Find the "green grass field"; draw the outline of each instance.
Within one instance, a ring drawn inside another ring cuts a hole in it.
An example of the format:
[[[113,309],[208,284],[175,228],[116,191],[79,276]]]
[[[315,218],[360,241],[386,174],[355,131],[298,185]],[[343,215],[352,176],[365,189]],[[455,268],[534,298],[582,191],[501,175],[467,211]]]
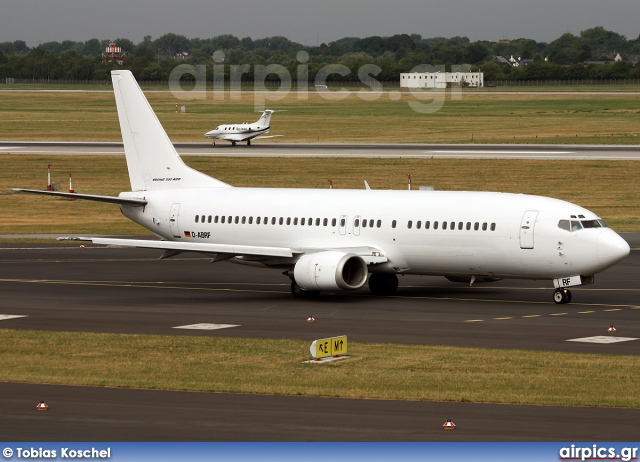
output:
[[[397,94],[397,102],[386,93],[367,101],[354,90],[348,96],[336,93],[318,93],[310,91],[306,96],[295,92],[279,93],[227,92],[223,101],[214,101],[212,92],[205,100],[181,101],[168,92],[147,92],[147,98],[173,141],[206,141],[202,134],[222,123],[251,122],[257,120],[260,108],[287,110],[272,117],[271,134],[285,135],[270,142],[470,143],[640,144],[640,96],[623,94],[532,94],[489,94],[465,92],[457,96],[421,92],[422,102],[410,93]],[[113,94],[109,91],[82,93],[56,92],[4,92],[0,94],[0,140],[120,141],[120,135]],[[410,104],[419,104],[421,109],[439,109],[432,112],[422,113],[413,109]],[[176,104],[186,107],[186,113],[176,113]]]
[[[552,196],[579,204],[597,213],[616,231],[640,231],[640,197],[637,186],[640,182],[640,161],[564,161],[560,163],[541,160],[401,159],[260,158],[214,158],[197,156],[184,158],[186,162],[194,168],[235,186],[327,188],[327,179],[332,180],[336,188],[363,188],[365,179],[374,189],[406,189],[406,173],[411,173],[413,185],[430,185],[439,190],[484,190]],[[124,156],[49,156],[0,154],[0,204],[5,218],[0,225],[0,234],[68,233],[115,234],[134,234],[147,233],[144,229],[123,217],[115,205],[84,201],[72,201],[11,193],[10,188],[45,189],[47,164],[52,163],[52,177],[63,191],[68,188],[68,172],[73,172],[74,188],[79,193],[114,195],[130,189]]]
[[[210,337],[104,334],[64,332],[0,330],[0,367],[3,381],[216,392],[317,396],[350,398],[585,406],[640,407],[640,370],[636,356],[626,356],[431,346],[350,343],[348,353],[352,358],[324,365],[304,364],[310,357],[309,342],[300,340],[241,339]]]

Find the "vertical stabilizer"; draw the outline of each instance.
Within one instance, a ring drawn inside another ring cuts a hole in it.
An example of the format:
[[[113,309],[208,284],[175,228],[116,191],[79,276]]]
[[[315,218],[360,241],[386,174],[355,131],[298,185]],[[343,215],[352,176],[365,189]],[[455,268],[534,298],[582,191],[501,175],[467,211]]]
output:
[[[132,191],[194,188],[207,187],[229,187],[229,185],[190,168],[180,158],[131,72],[126,70],[118,70],[111,73],[118,114]]]
[[[261,126],[269,127],[270,125],[270,121],[271,115],[276,111],[267,109],[263,113],[256,123],[260,125]]]

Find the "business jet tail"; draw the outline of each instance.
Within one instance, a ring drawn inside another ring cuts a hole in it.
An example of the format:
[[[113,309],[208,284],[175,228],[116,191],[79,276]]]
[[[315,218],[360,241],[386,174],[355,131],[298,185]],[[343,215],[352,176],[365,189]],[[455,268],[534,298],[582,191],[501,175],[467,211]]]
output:
[[[272,114],[276,111],[272,110],[266,109],[256,123],[261,125],[264,126],[269,127],[270,123],[270,121]]]
[[[191,188],[210,188],[229,187],[229,185],[188,167],[180,158],[131,72],[126,70],[116,70],[111,73],[118,114],[132,191],[142,191]]]

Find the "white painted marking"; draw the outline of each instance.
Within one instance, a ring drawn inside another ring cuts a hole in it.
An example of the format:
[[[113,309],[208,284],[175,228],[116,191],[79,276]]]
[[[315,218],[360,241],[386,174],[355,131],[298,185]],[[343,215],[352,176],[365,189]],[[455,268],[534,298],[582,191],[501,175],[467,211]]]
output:
[[[322,364],[339,360],[346,359],[350,358],[350,356],[329,356],[331,357],[318,358],[310,360],[304,361],[303,362],[303,363],[308,364]]]
[[[608,344],[622,342],[635,340],[639,340],[636,338],[619,337],[611,336],[596,336],[592,337],[580,338],[574,339],[570,339],[566,341],[579,342],[591,343]]]
[[[493,151],[485,150],[433,150],[425,152],[427,153],[460,154],[477,154],[498,155],[507,154],[520,155],[518,154],[527,155],[554,155],[575,154],[575,151],[511,151],[497,150]]]
[[[0,150],[9,150],[20,149],[19,147],[0,147]]]
[[[6,320],[15,318],[28,317],[25,315],[4,315],[0,314],[0,320]]]
[[[235,327],[239,327],[239,325],[221,324],[200,323],[196,324],[181,326],[177,326],[172,328],[179,329],[184,329],[205,330],[212,330],[230,328]]]

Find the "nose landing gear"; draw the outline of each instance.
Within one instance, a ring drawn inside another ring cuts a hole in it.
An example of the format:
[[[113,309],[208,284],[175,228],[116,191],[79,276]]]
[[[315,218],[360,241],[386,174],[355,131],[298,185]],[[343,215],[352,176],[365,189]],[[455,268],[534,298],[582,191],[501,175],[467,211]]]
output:
[[[556,304],[566,304],[571,302],[572,297],[571,293],[568,289],[564,288],[559,288],[554,291],[553,295],[553,299]]]

